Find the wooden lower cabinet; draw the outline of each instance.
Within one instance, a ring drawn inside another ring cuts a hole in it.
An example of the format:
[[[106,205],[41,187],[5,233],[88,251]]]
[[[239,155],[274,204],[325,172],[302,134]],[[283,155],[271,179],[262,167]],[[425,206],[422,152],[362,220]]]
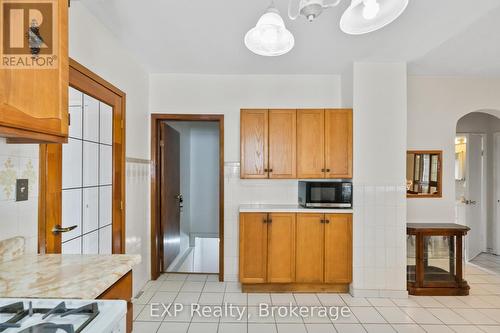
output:
[[[346,292],[352,279],[352,214],[278,213],[240,213],[240,281],[245,292],[285,292],[289,291],[326,292]]]
[[[325,214],[325,231],[324,235],[325,253],[325,269],[325,283],[350,283],[352,280],[352,215],[348,214]]]
[[[127,333],[131,333],[133,325],[133,306],[131,301],[132,299],[132,271],[130,271],[120,279],[96,299],[109,300],[123,300],[127,302],[126,327]]]
[[[297,236],[296,243],[297,249],[296,258],[296,282],[309,283],[323,283],[324,267],[324,224],[322,223],[324,219],[324,214],[297,214]]]

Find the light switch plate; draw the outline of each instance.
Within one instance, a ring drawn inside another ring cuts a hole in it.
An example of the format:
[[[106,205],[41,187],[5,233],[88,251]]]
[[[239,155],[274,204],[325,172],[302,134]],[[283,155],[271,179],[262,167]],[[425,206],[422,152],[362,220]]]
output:
[[[16,201],[27,201],[29,193],[28,192],[29,186],[28,179],[17,179],[16,182]]]

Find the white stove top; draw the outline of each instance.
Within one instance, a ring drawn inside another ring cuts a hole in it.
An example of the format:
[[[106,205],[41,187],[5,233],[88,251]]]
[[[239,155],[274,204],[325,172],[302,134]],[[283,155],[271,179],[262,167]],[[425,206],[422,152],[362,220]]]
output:
[[[88,300],[24,299],[0,299],[0,333],[7,333],[99,333],[125,333],[126,301]]]

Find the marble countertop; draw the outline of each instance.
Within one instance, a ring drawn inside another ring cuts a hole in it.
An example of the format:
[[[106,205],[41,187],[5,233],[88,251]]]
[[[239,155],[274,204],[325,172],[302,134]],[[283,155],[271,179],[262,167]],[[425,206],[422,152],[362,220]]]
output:
[[[269,213],[287,212],[288,213],[311,213],[342,214],[349,214],[353,213],[353,209],[342,209],[320,208],[305,208],[299,205],[288,205],[280,204],[282,205],[270,204],[244,204],[239,206],[239,212],[244,213],[258,212]]]
[[[37,255],[30,255],[26,254],[0,264],[0,298],[61,298],[84,299],[95,299],[131,270],[134,265],[139,264],[142,258],[138,255],[63,255],[59,254]]]

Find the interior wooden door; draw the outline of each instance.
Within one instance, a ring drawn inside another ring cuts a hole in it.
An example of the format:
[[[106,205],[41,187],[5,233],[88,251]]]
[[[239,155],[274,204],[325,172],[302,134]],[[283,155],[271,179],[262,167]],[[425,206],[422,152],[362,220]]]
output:
[[[167,269],[180,252],[180,151],[180,134],[166,123],[162,123],[160,129],[161,176],[160,174],[161,190],[160,206],[161,222],[161,227],[163,242],[163,272]]]
[[[296,214],[286,213],[274,213],[269,215],[268,230],[268,242],[267,281],[270,283],[290,283],[295,281],[295,243],[296,221]]]
[[[269,178],[280,179],[291,179],[296,178],[296,110],[269,110]]]
[[[253,179],[268,178],[268,110],[241,110],[240,125],[240,137],[241,163],[240,168],[241,178],[249,178]]]
[[[324,214],[297,214],[296,241],[296,282],[309,283],[322,283],[324,276],[324,223],[321,222],[324,220]]]
[[[352,280],[352,214],[325,214],[325,222],[325,283],[350,283]]]
[[[325,158],[326,178],[352,178],[352,151],[353,147],[352,128],[352,109],[330,109],[325,111]]]
[[[265,283],[267,279],[268,224],[267,225],[268,213],[240,213],[240,240],[239,249],[240,253],[239,258],[239,274],[241,283]]]
[[[323,109],[319,110],[297,110],[297,170],[298,178],[325,178],[325,153],[324,149],[325,133],[325,113]]]

